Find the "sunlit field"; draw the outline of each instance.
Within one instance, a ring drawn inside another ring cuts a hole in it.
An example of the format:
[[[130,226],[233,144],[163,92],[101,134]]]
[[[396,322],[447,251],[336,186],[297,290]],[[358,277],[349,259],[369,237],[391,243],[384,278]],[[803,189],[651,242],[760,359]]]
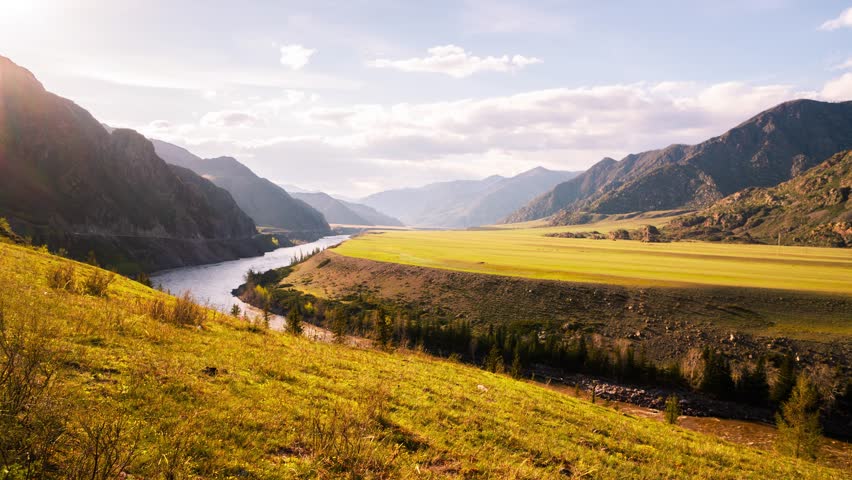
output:
[[[340,254],[380,261],[471,272],[567,281],[626,285],[671,286],[708,285],[762,288],[852,294],[852,250],[839,249],[688,242],[662,243],[642,243],[637,241],[554,238],[543,234],[561,231],[608,231],[600,225],[592,226],[469,231],[411,232],[385,232],[368,234],[347,242],[335,250]]]

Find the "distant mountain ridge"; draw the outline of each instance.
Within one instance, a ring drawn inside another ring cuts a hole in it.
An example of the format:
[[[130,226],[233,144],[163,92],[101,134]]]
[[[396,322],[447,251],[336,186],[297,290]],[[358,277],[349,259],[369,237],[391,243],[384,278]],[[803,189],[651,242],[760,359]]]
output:
[[[236,202],[258,225],[274,227],[292,232],[295,238],[306,240],[312,240],[331,232],[328,224],[321,213],[301,200],[294,198],[281,187],[266,179],[259,177],[247,167],[232,157],[223,157],[203,159],[180,147],[160,140],[152,140],[157,153],[167,162],[191,170],[231,193]]]
[[[134,131],[123,129],[108,131],[88,112],[71,101],[48,92],[29,71],[0,55],[0,216],[7,217],[17,234],[32,237],[34,242],[67,249],[79,258],[94,249],[101,262],[127,272],[149,270],[225,260],[263,253],[257,242],[255,224],[236,204],[230,194],[191,172],[174,170],[157,156],[150,142]]]
[[[538,167],[512,177],[492,176],[479,180],[464,180],[434,183],[418,188],[409,188],[385,191],[365,197],[361,202],[397,218],[407,225],[429,227],[462,228],[495,223],[538,195],[552,188],[559,183],[574,177],[578,172],[554,171]]]
[[[852,247],[852,151],[843,151],[793,179],[770,188],[748,188],[727,197],[700,212],[675,219],[664,229],[665,233],[675,238],[688,239],[740,241],[838,247]]]
[[[619,162],[607,157],[578,177],[558,185],[509,216],[506,222],[518,222],[544,218],[561,212],[553,221],[561,224],[576,220],[581,212],[611,214],[683,208],[703,208],[728,195],[748,187],[771,187],[798,175],[839,151],[852,148],[852,102],[829,103],[810,100],[797,100],[778,105],[755,116],[723,134],[696,145],[673,145],[663,149],[628,155]]]
[[[402,222],[392,217],[385,215],[369,206],[341,200],[322,192],[299,192],[291,193],[293,197],[303,201],[322,213],[329,223],[343,225],[386,226],[402,226]]]

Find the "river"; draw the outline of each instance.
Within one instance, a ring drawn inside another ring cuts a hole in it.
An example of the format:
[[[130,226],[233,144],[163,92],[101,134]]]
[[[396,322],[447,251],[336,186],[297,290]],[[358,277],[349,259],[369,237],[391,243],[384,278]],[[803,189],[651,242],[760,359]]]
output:
[[[289,265],[294,259],[312,252],[318,248],[322,250],[341,243],[350,237],[346,235],[324,237],[317,241],[292,247],[281,248],[257,257],[252,257],[212,264],[173,269],[154,274],[151,279],[153,285],[176,295],[189,291],[198,302],[207,304],[212,307],[227,313],[234,304],[246,306],[232,295],[231,291],[244,282],[244,275],[250,269],[260,272]]]

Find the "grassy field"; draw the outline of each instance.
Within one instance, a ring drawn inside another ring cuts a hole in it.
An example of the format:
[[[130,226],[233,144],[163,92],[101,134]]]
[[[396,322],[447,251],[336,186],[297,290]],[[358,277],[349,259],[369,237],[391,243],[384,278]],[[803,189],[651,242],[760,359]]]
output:
[[[746,287],[852,294],[852,250],[819,248],[687,242],[659,243],[545,237],[543,234],[564,231],[588,231],[593,229],[604,232],[612,228],[629,228],[636,220],[622,222],[570,227],[428,232],[424,231],[371,233],[346,242],[335,250],[339,254],[366,259],[460,271],[566,281],[639,286],[674,286],[707,285]]]
[[[29,414],[19,419],[3,418],[5,433],[42,424],[59,425],[57,440],[45,441],[41,455],[50,454],[46,477],[64,477],[74,469],[88,478],[115,478],[121,471],[134,478],[689,478],[840,478],[840,472],[814,463],[794,460],[598,406],[525,382],[413,353],[386,353],[318,342],[273,332],[252,332],[244,321],[211,313],[202,327],[183,327],[153,319],[149,305],[154,299],[174,303],[172,298],[121,277],[103,298],[49,288],[47,277],[57,266],[69,261],[28,249],[0,244],[0,315],[4,344],[40,365],[37,383],[50,376],[49,387],[34,390]],[[125,465],[91,476],[92,457],[108,453]],[[95,268],[75,263],[80,279],[94,275]],[[9,366],[8,349],[0,351],[0,364]],[[26,442],[38,441],[47,430],[38,429]],[[6,394],[10,384],[0,383]]]

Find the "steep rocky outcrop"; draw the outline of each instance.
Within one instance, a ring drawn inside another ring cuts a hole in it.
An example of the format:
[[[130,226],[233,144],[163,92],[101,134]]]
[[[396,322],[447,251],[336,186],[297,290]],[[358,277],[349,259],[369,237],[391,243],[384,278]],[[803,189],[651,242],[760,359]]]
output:
[[[757,115],[722,135],[693,146],[679,145],[628,156],[618,162],[606,158],[578,177],[561,184],[508,217],[506,221],[515,222],[543,218],[562,212],[554,219],[554,223],[562,224],[576,212],[610,214],[683,208],[703,208],[726,196],[748,187],[770,187],[795,177],[838,151],[852,148],[852,102],[831,103],[808,100],[799,100],[784,103]]]
[[[793,179],[771,188],[749,188],[736,193],[695,214],[681,217],[671,222],[665,229],[666,234],[672,238],[734,241],[841,247],[852,247],[852,151],[844,151],[833,156],[824,162]]]
[[[328,224],[321,213],[304,202],[294,198],[279,186],[264,178],[260,177],[247,167],[232,157],[223,157],[203,159],[178,146],[157,140],[152,140],[157,153],[168,163],[186,168],[211,181],[218,186],[228,191],[242,210],[246,212],[257,224],[287,231],[290,236],[299,240],[314,240],[331,232]]]
[[[7,217],[16,233],[55,248],[65,248],[78,257],[93,249],[103,263],[126,271],[151,270],[220,260],[261,253],[263,249],[255,242],[256,229],[251,219],[239,209],[228,193],[190,172],[176,172],[157,156],[151,143],[136,132],[120,129],[109,132],[85,110],[68,100],[47,92],[31,73],[4,57],[0,58],[0,216]]]

